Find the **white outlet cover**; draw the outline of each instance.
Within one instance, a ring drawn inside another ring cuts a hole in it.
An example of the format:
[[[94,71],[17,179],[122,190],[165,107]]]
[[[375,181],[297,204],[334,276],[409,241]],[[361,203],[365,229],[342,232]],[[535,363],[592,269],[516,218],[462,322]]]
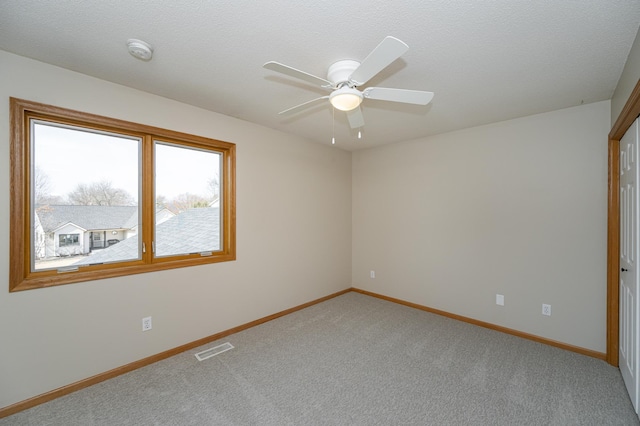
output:
[[[147,331],[152,329],[152,317],[146,317],[142,319],[142,331]]]
[[[551,305],[545,304],[543,304],[542,307],[542,315],[549,316],[551,316]]]
[[[496,304],[502,306],[504,306],[504,295],[498,294],[496,294]]]

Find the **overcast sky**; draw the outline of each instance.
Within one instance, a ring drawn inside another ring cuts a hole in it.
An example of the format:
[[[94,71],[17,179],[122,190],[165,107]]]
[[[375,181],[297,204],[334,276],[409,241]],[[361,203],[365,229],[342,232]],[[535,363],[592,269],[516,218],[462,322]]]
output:
[[[131,194],[134,199],[138,200],[138,164],[140,163],[139,140],[117,136],[74,130],[55,126],[35,123],[35,137],[34,164],[47,175],[50,185],[51,195],[58,195],[64,197],[80,183],[88,184],[101,181],[110,181],[115,188],[122,188]],[[192,149],[177,148],[170,145],[158,144],[156,151],[157,193],[166,196],[169,200],[179,194],[187,192],[204,196],[211,196],[207,183],[218,176],[220,159],[218,154]]]

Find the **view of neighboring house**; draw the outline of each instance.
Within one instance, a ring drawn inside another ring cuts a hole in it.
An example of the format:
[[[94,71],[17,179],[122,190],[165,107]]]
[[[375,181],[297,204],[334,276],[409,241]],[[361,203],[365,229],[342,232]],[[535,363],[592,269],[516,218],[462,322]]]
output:
[[[215,207],[190,209],[169,218],[156,226],[155,243],[155,255],[159,257],[184,254],[210,252],[220,250],[220,231],[219,208]],[[73,265],[86,265],[98,263],[106,263],[138,258],[139,254],[138,236],[134,235],[121,243],[93,253],[89,256],[84,257]]]
[[[36,208],[34,214],[34,236],[36,256],[39,259],[73,255],[88,254],[97,249],[104,249],[136,235],[138,231],[139,215],[137,206],[106,206],[84,205],[41,205]],[[162,223],[175,215],[166,209],[161,209],[156,214],[156,223]]]

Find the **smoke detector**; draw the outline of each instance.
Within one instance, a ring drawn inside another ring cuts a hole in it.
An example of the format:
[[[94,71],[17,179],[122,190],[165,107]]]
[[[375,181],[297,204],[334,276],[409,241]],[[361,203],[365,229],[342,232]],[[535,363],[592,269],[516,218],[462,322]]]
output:
[[[145,61],[151,60],[153,53],[153,47],[149,44],[141,40],[135,39],[128,39],[127,44],[128,50],[131,55],[136,58]]]

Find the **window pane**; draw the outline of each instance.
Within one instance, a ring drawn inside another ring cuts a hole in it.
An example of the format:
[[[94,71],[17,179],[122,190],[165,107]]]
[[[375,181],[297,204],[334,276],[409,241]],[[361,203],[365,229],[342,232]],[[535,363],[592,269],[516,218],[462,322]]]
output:
[[[59,247],[74,245],[79,245],[79,234],[59,234]]]
[[[197,253],[205,253],[219,251],[221,238],[220,197],[221,192],[220,172],[222,155],[218,152],[155,141],[155,192],[156,196],[155,231],[155,256],[159,257],[166,256]]]
[[[140,190],[140,139],[103,132],[91,131],[77,127],[54,124],[39,120],[31,120],[31,136],[32,156],[31,209],[32,230],[31,241],[31,271],[137,259],[141,256],[137,235],[140,230],[140,216],[138,205]],[[123,244],[110,248],[115,239]]]

